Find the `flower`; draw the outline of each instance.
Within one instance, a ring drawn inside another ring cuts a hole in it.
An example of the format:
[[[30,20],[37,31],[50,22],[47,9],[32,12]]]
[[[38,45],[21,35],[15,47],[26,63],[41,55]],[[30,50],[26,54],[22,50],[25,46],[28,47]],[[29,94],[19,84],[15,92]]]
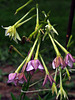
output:
[[[24,74],[25,73],[17,73],[17,77],[15,78],[19,81],[18,82],[23,84],[26,80],[27,83],[27,80]]]
[[[8,77],[8,79],[7,83],[11,83],[12,81],[16,86],[17,84],[18,83],[22,83],[23,84],[25,80],[27,83],[27,80],[24,74],[25,73],[10,73]]]
[[[57,88],[55,83],[53,83],[52,86],[52,94],[54,94],[54,91],[57,95]]]
[[[12,81],[16,86],[17,84],[17,80],[16,79],[17,73],[10,73],[8,77],[8,79],[7,83],[11,83]]]
[[[36,71],[38,69],[43,70],[44,69],[42,65],[38,59],[34,60],[29,61],[27,66],[26,71],[30,71],[35,70]]]
[[[47,80],[49,80],[52,86],[52,82],[55,82],[51,75],[49,74],[50,75],[46,74],[44,79],[43,86],[46,84]]]
[[[65,60],[66,65],[70,66],[72,69],[73,63],[75,63],[75,59],[73,57],[69,52],[65,57],[64,62]]]
[[[54,69],[60,66],[63,68],[67,66],[66,65],[64,61],[61,56],[57,56],[53,61],[52,63],[53,69]]]
[[[56,99],[58,99],[58,98],[60,94],[60,100],[64,99],[61,97],[65,96],[63,97],[68,99],[68,97],[64,89],[63,88],[62,86],[58,92]]]
[[[5,36],[7,36],[11,37],[12,40],[12,37],[14,41],[18,43],[17,40],[17,38],[20,42],[21,40],[21,39],[16,30],[16,28],[13,24],[13,26],[5,27],[1,26],[5,29],[6,29],[5,32]]]

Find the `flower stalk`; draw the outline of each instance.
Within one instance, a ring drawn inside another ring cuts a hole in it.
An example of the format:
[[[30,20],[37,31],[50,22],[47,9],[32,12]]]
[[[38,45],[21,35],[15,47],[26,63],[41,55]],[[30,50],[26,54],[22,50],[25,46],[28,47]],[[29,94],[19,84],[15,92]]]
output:
[[[36,52],[35,57],[34,59],[38,59],[39,50],[40,46],[40,41],[42,40],[39,39],[37,48]]]
[[[14,52],[15,50],[21,57],[26,58],[13,46],[13,45],[10,46],[13,48]]]
[[[53,81],[52,88],[52,94],[54,94],[54,90],[57,95],[57,89],[56,85]],[[56,69],[54,79],[55,82],[56,82],[57,71],[57,67]]]
[[[47,74],[49,75],[49,72],[47,68],[43,59],[41,55],[39,54],[41,60],[46,73]]]
[[[71,80],[71,77],[69,72],[66,66],[65,69],[68,76],[69,80]]]
[[[22,67],[25,62],[27,58],[28,57],[26,57],[16,70],[15,73],[18,73]]]
[[[61,55],[58,49],[53,40],[52,36],[48,33],[48,34],[50,38],[54,48],[57,56],[61,56]]]
[[[54,39],[54,40],[58,45],[65,53],[67,55],[69,53],[58,41]]]
[[[17,28],[19,27],[30,20],[36,16],[37,15],[33,15],[33,16],[20,23],[15,27]]]
[[[30,0],[22,6],[17,9],[15,13],[16,14],[22,9],[34,0]]]
[[[35,9],[34,6],[33,8],[28,11],[30,12],[28,12],[18,21],[13,25],[16,27],[17,27],[17,26],[27,15]]]

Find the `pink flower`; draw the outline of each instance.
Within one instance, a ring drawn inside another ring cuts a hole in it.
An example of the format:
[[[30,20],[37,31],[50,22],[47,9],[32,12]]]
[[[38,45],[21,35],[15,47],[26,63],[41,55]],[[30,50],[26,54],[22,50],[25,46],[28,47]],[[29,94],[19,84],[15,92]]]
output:
[[[67,66],[66,65],[64,61],[61,56],[57,56],[53,61],[52,63],[53,69],[54,69],[60,66],[63,68]]]
[[[19,81],[18,82],[23,84],[26,80],[27,83],[27,80],[24,74],[25,73],[17,73],[17,77],[15,78]]]
[[[67,65],[71,67],[72,69],[73,63],[75,63],[75,59],[73,57],[70,53],[68,53],[65,58],[64,60],[66,64]]]
[[[35,60],[33,60],[29,61],[27,66],[26,71],[32,71],[32,70],[36,71],[38,69],[43,70],[44,69],[39,60],[37,59]]]
[[[8,77],[8,79],[7,83],[11,83],[12,81],[16,86],[17,84],[17,80],[16,79],[17,73],[10,73]]]
[[[47,80],[49,80],[52,86],[53,81],[54,82],[55,82],[52,76],[47,74],[46,74],[44,79],[43,86],[46,84]]]
[[[11,83],[11,82],[15,84],[16,86],[18,83],[22,83],[22,84],[26,81],[27,83],[27,80],[24,74],[25,73],[10,73],[8,77],[8,79],[7,83]]]

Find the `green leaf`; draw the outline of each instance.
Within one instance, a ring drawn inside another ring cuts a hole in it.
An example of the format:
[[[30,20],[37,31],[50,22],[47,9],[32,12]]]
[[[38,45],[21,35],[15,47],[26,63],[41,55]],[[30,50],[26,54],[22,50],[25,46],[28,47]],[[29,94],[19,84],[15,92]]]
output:
[[[24,99],[25,100],[30,100],[26,95]]]
[[[13,93],[11,93],[12,100],[17,100],[15,96],[14,97]]]
[[[39,95],[38,96],[38,100],[43,100]]]
[[[53,96],[51,92],[49,92],[44,98],[44,100],[55,100],[55,93]]]

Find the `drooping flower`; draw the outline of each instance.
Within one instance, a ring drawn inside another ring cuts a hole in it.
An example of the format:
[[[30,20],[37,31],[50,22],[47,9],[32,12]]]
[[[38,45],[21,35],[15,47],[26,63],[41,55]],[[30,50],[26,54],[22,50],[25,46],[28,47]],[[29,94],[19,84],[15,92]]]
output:
[[[50,75],[46,74],[44,79],[43,86],[46,84],[47,80],[49,80],[52,86],[53,81],[54,82],[55,82],[51,75],[49,74]]]
[[[20,42],[21,40],[21,39],[19,35],[16,30],[16,28],[13,24],[13,26],[5,27],[2,28],[6,29],[5,32],[5,36],[8,36],[12,38],[10,39],[13,39],[16,43],[18,39]]]
[[[34,60],[32,60],[28,62],[28,64],[26,68],[26,71],[30,71],[35,70],[36,71],[38,69],[43,70],[44,69],[42,65],[38,59]]]
[[[10,73],[8,77],[8,79],[7,83],[14,83],[16,86],[18,83],[22,83],[22,84],[26,81],[27,83],[27,80],[24,74],[25,73]]]
[[[67,67],[66,66],[65,62],[64,61],[61,56],[58,56],[53,60],[52,65],[53,69],[54,69],[60,66],[63,68]]]
[[[11,82],[15,84],[16,86],[17,84],[17,80],[16,79],[17,73],[10,73],[8,77],[8,79],[7,83],[11,83]]]
[[[65,60],[66,65],[70,66],[72,69],[73,63],[75,63],[75,59],[73,57],[69,52],[65,57],[64,62]]]
[[[17,77],[15,78],[19,81],[18,82],[23,84],[26,80],[27,83],[27,80],[24,73],[17,73]]]

